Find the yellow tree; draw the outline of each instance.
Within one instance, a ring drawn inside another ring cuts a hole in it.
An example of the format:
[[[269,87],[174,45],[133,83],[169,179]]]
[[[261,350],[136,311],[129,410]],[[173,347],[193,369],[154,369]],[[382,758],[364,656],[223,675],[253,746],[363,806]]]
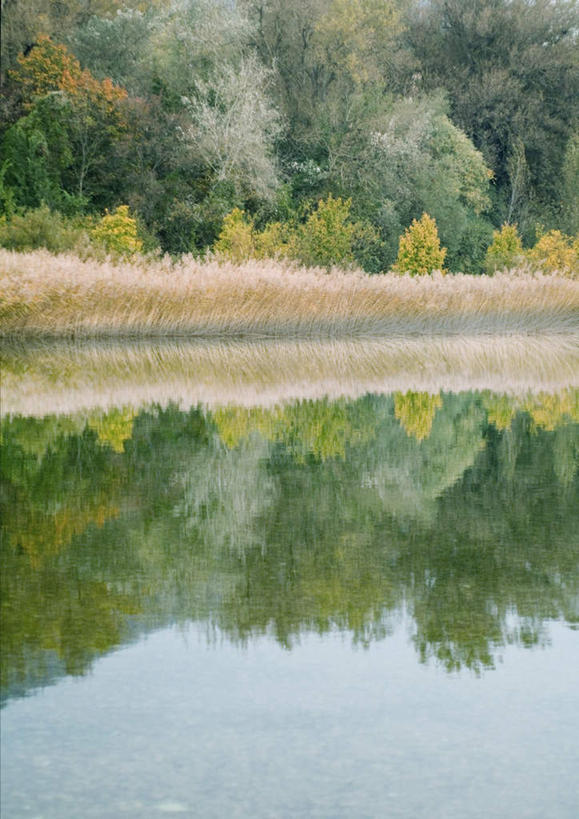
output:
[[[142,242],[138,236],[138,226],[136,221],[129,213],[128,205],[120,205],[111,213],[107,212],[91,231],[91,238],[104,248],[106,252],[119,256],[130,256],[142,250]]]
[[[235,207],[231,212],[224,217],[222,228],[213,248],[219,257],[226,259],[235,263],[240,263],[247,260],[255,255],[255,240],[253,222],[251,218],[247,217],[244,211]]]
[[[493,241],[487,251],[486,258],[486,267],[487,273],[493,273],[498,270],[506,269],[520,264],[523,259],[524,255],[521,238],[518,233],[516,224],[510,224],[504,223],[500,230],[493,231]]]
[[[443,270],[444,262],[446,255],[446,248],[441,248],[435,219],[424,212],[420,220],[414,219],[411,225],[400,238],[398,256],[395,267],[398,272],[414,275],[430,274],[434,270]]]
[[[408,436],[412,436],[421,441],[429,437],[436,412],[442,405],[441,394],[431,395],[425,392],[409,392],[405,394],[399,392],[395,394],[395,415],[400,421]]]
[[[575,239],[565,235],[560,230],[551,230],[541,236],[533,248],[529,250],[527,255],[532,264],[544,272],[559,272],[574,278],[579,277],[579,235]]]

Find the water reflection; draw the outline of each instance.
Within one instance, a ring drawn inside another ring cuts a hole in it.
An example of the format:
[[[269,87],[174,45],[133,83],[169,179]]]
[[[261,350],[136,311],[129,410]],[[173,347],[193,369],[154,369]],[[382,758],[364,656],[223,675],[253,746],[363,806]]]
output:
[[[570,388],[515,397],[489,392],[434,393],[410,391],[348,399],[297,400],[268,407],[121,407],[41,417],[7,416],[2,420],[2,501],[3,697],[17,695],[65,674],[85,674],[96,657],[163,624],[196,620],[218,627],[232,640],[245,642],[265,632],[290,649],[301,633],[342,629],[361,645],[385,637],[402,610],[410,613],[418,659],[438,663],[448,670],[492,668],[505,644],[541,645],[548,640],[547,621],[558,618],[570,624],[578,623],[577,520],[579,445],[579,391]]]

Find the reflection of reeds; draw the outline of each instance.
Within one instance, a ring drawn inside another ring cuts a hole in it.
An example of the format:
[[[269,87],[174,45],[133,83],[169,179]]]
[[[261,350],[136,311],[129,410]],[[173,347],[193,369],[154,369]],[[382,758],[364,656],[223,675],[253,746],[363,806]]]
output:
[[[579,384],[579,335],[549,336],[399,338],[395,340],[370,339],[339,341],[198,342],[68,343],[39,344],[5,348],[2,370],[2,412],[36,416],[64,412],[175,403],[184,408],[201,403],[211,407],[233,404],[241,406],[268,406],[301,398],[340,397],[355,398],[366,393],[417,392],[430,393],[484,390],[522,396],[528,393],[553,393]]]
[[[249,335],[290,336],[383,335],[405,333],[563,332],[579,328],[579,282],[557,276],[505,273],[493,277],[449,276],[399,277],[391,274],[371,277],[363,274],[307,270],[272,261],[252,261],[240,266],[197,261],[188,256],[174,264],[168,260],[115,264],[84,261],[72,256],[52,256],[44,251],[18,254],[0,250],[0,334],[9,335]]]

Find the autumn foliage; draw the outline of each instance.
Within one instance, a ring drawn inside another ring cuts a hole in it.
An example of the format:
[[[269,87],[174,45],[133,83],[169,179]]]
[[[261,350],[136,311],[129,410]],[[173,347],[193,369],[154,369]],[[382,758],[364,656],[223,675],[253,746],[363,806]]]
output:
[[[100,111],[112,114],[116,112],[121,101],[127,98],[126,90],[117,86],[108,78],[99,81],[86,69],[82,69],[78,59],[63,45],[54,43],[49,36],[41,35],[36,45],[27,55],[21,54],[18,59],[18,67],[11,73],[11,77],[18,86],[25,101],[24,107],[30,109],[35,99],[54,92],[63,92],[74,102],[87,102],[97,107]]]
[[[418,275],[430,274],[434,270],[443,270],[447,250],[441,247],[436,224],[436,221],[425,212],[420,220],[414,219],[411,225],[400,238],[398,255],[396,266],[397,272]]]
[[[96,244],[102,246],[108,253],[121,256],[130,256],[142,250],[142,242],[138,236],[138,228],[136,220],[130,216],[128,205],[121,205],[111,213],[107,212],[91,231],[91,237]]]

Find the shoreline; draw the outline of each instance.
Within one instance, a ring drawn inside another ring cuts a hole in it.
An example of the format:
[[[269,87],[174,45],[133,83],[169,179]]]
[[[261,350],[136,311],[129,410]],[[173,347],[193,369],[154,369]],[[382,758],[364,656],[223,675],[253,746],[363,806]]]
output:
[[[0,250],[0,337],[6,340],[31,339],[190,339],[277,339],[386,338],[443,335],[565,334],[579,332],[579,281],[561,276],[512,271],[486,276],[434,273],[429,276],[399,276],[391,273],[372,276],[356,271],[305,269],[281,260],[253,261],[240,265],[184,257],[180,260],[139,258],[131,262],[85,260],[66,254],[53,256],[46,251],[19,253]]]

